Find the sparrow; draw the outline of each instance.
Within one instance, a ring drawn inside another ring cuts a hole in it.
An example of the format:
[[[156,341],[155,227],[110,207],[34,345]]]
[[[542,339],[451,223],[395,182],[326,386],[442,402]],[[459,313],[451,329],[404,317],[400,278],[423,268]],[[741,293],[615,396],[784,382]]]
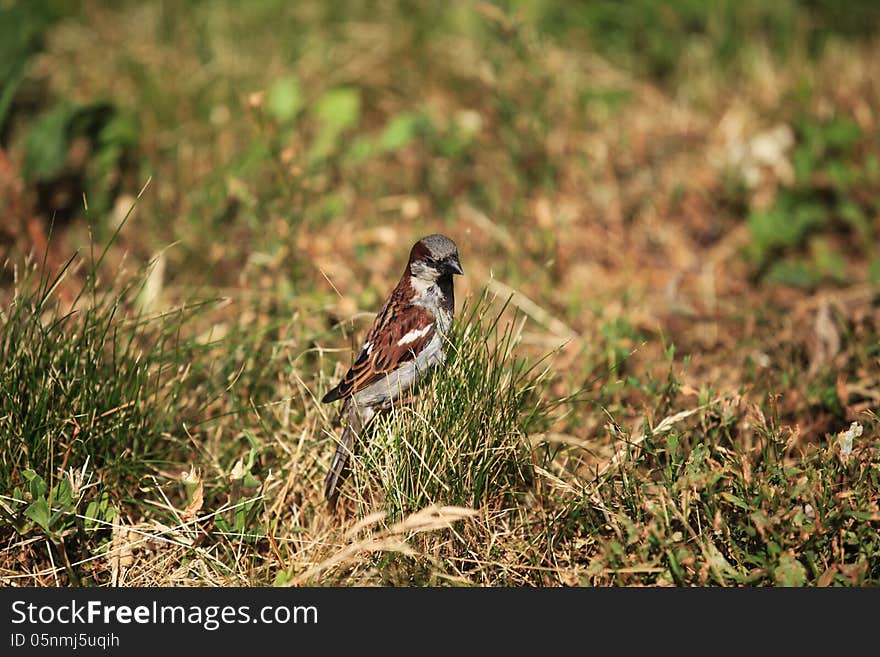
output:
[[[463,274],[456,244],[446,236],[433,234],[419,240],[413,246],[403,275],[377,315],[353,364],[341,381],[322,398],[322,404],[344,400],[340,413],[345,420],[345,426],[325,482],[324,496],[333,507],[339,494],[339,488],[348,471],[348,464],[356,439],[360,437],[376,414],[386,409],[425,378],[445,360],[444,345],[454,317],[453,275]]]

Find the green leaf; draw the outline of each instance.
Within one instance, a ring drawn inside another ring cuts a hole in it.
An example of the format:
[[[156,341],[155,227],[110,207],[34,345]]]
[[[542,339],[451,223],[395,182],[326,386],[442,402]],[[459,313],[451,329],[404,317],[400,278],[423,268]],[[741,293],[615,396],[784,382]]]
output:
[[[858,180],[859,172],[847,163],[839,160],[832,160],[824,167],[824,171],[835,189],[842,194],[846,194],[851,186],[855,184]]]
[[[804,183],[808,182],[816,167],[816,161],[812,152],[808,149],[800,147],[796,149],[792,156],[792,161],[796,180]]]
[[[751,235],[753,249],[758,260],[762,259],[767,251],[771,249],[776,241],[777,227],[780,222],[780,218],[775,208],[764,211],[754,212],[748,217],[748,223]]]
[[[415,114],[405,113],[396,116],[388,123],[379,139],[379,145],[382,150],[387,151],[396,151],[408,144],[417,134],[422,122],[422,117]]]
[[[356,124],[360,118],[361,104],[359,92],[355,89],[349,88],[337,88],[324,93],[318,100],[314,109],[315,116],[325,130],[332,130],[338,133]]]
[[[110,498],[108,492],[103,492],[98,499],[91,501],[87,506],[85,514],[85,525],[87,528],[98,527],[106,527],[106,522],[111,522],[116,516],[116,510],[110,503]]]
[[[340,88],[328,91],[318,99],[312,111],[313,115],[320,127],[317,135],[310,148],[309,160],[321,160],[333,151],[342,132],[356,125],[360,117],[361,105],[358,90],[347,88]]]
[[[841,218],[858,232],[860,239],[864,242],[870,242],[872,233],[871,221],[861,207],[856,203],[848,199],[844,199],[841,204],[839,210]]]
[[[856,145],[861,137],[861,131],[857,123],[849,119],[841,117],[837,117],[825,126],[824,132],[824,136],[826,143],[829,148],[844,152],[847,152]]]
[[[250,446],[247,463],[244,469],[249,472],[253,467],[257,457],[262,448],[261,442],[259,440],[251,431],[245,430],[244,432],[245,436],[248,441]]]
[[[358,163],[362,162],[370,158],[374,153],[376,149],[372,139],[363,136],[354,139],[348,150],[348,156],[353,162]]]
[[[302,95],[298,81],[292,77],[285,77],[275,81],[269,91],[266,105],[268,112],[279,122],[287,122],[294,118],[302,107],[303,103]]]
[[[69,509],[72,505],[72,490],[69,481],[65,478],[60,481],[53,489],[51,498],[54,506]]]
[[[105,146],[113,145],[124,146],[137,146],[139,138],[139,125],[136,117],[132,115],[114,110],[112,116],[100,130],[99,143]]]
[[[804,586],[807,580],[807,572],[805,567],[789,552],[783,552],[779,558],[779,565],[775,568],[773,573],[775,582],[778,586],[795,587]]]
[[[29,180],[49,178],[60,172],[64,167],[68,149],[68,124],[77,111],[73,106],[62,104],[41,115],[29,130],[25,140],[25,151],[24,176]]]
[[[42,528],[44,531],[48,532],[50,527],[51,520],[51,516],[48,503],[45,497],[39,497],[26,508],[25,512],[25,516],[29,518]]]
[[[740,498],[732,494],[725,492],[720,493],[724,499],[738,507],[744,510],[748,511],[752,511],[753,507],[750,506]]]
[[[100,506],[98,501],[92,500],[87,506],[84,519],[86,528],[92,528],[100,525],[96,520],[100,520],[101,511]]]
[[[766,277],[768,281],[796,287],[812,287],[821,282],[821,275],[812,267],[801,261],[780,260],[775,263],[768,272]]]
[[[15,505],[14,508],[17,509],[20,505],[24,503],[24,492],[17,485],[13,490],[12,496],[13,500],[11,500],[12,504]]]
[[[43,478],[34,471],[30,469],[25,469],[22,474],[29,483],[29,489],[32,499],[36,499],[46,494],[48,490],[48,486],[45,482]]]

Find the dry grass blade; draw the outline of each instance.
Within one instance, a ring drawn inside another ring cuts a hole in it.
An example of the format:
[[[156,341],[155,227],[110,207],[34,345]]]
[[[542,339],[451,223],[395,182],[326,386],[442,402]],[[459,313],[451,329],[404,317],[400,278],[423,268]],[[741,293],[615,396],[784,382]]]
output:
[[[350,543],[329,557],[298,575],[290,581],[290,585],[310,583],[320,574],[334,568],[361,561],[365,555],[380,552],[392,552],[404,555],[414,555],[419,554],[408,544],[407,539],[415,534],[437,531],[451,528],[454,523],[476,515],[475,510],[459,507],[431,506],[418,511],[401,521],[385,529],[378,529],[375,534]],[[377,525],[385,518],[385,514],[377,512],[366,517],[345,534],[352,537],[371,526]]]
[[[545,327],[561,339],[560,345],[564,344],[579,337],[577,332],[522,293],[492,277],[487,283],[489,291],[501,298],[509,298],[511,304],[522,311],[539,324]]]

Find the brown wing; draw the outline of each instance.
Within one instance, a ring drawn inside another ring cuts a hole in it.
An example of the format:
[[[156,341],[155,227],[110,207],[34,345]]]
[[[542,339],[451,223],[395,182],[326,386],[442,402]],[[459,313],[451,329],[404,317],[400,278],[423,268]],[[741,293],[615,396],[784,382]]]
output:
[[[395,370],[402,364],[414,359],[434,335],[434,316],[426,309],[404,300],[412,295],[409,289],[403,290],[399,285],[385,304],[374,322],[354,363],[338,385],[323,397],[322,402],[327,403],[351,396]]]

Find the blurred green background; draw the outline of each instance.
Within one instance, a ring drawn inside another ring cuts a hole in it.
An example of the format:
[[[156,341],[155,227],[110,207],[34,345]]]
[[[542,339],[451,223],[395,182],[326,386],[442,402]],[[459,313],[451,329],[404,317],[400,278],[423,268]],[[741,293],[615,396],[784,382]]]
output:
[[[506,223],[516,218],[519,200],[563,187],[569,153],[553,152],[554,142],[570,146],[580,132],[598,132],[646,86],[718,120],[729,105],[746,104],[767,125],[783,122],[792,128],[794,175],[771,205],[748,211],[753,243],[747,251],[756,275],[804,287],[847,276],[840,245],[810,239],[843,226],[860,234],[859,249],[870,249],[878,164],[874,138],[848,107],[816,109],[826,95],[813,65],[849,47],[875,43],[880,12],[875,2],[701,2],[697,1],[437,3],[426,2],[252,3],[202,2],[170,3],[6,2],[0,27],[0,143],[28,188],[28,202],[43,218],[82,215],[84,194],[99,238],[112,232],[107,216],[122,194],[127,200],[154,173],[154,201],[145,199],[151,219],[141,220],[139,241],[147,252],[179,240],[183,245],[172,276],[213,270],[217,262],[189,238],[223,230],[266,249],[264,222],[288,214],[291,225],[318,225],[342,214],[357,214],[357,200],[424,191],[432,215],[451,217],[462,199]],[[734,166],[719,195],[731,207],[750,204]],[[409,157],[411,166],[389,166],[389,160]],[[770,80],[767,71],[784,69],[784,80]],[[581,152],[582,166],[596,164],[589,153]],[[780,84],[772,94],[755,86]],[[880,276],[880,265],[872,258],[872,274]]]

